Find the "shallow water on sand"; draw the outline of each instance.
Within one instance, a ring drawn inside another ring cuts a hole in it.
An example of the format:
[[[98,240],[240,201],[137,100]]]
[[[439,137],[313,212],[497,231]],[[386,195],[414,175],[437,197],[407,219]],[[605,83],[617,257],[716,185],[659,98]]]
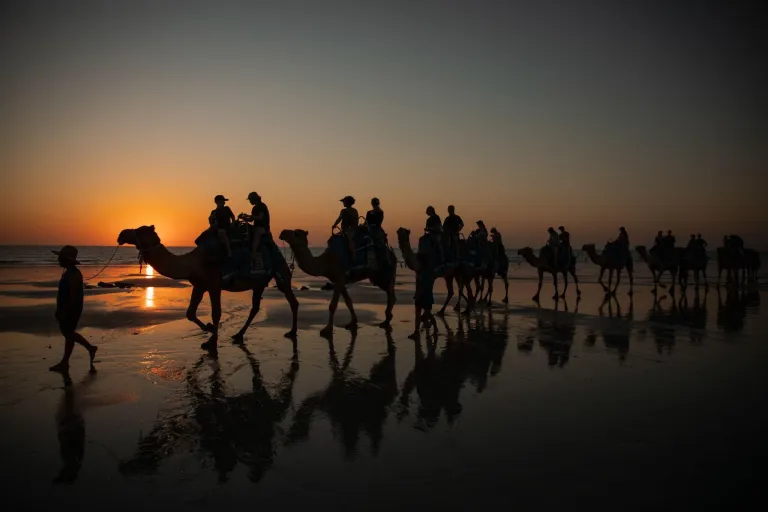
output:
[[[132,277],[150,284],[128,290],[89,290],[81,333],[99,346],[96,375],[88,375],[85,352],[76,346],[69,378],[45,370],[61,356],[62,343],[50,319],[57,268],[38,268],[35,272],[0,276],[0,403],[5,499],[23,499],[26,507],[71,508],[75,506],[229,508],[247,503],[269,508],[309,506],[340,509],[444,508],[453,509],[528,504],[546,508],[589,504],[591,508],[642,508],[655,505],[716,506],[745,504],[766,479],[765,403],[766,315],[760,288],[737,294],[688,289],[687,298],[664,296],[655,302],[648,286],[638,286],[632,299],[622,293],[607,302],[595,283],[582,283],[583,300],[577,303],[570,288],[567,301],[530,303],[537,284],[529,280],[511,281],[509,307],[499,304],[461,319],[453,311],[438,321],[439,335],[414,342],[406,337],[413,329],[412,276],[401,275],[393,328],[388,332],[374,325],[383,319],[383,293],[362,284],[351,288],[362,326],[355,333],[336,327],[332,342],[317,335],[326,316],[329,293],[317,289],[322,281],[306,281],[313,289],[300,292],[300,332],[296,344],[282,337],[290,322],[290,309],[272,289],[243,345],[232,344],[227,337],[238,330],[251,307],[248,294],[225,294],[221,347],[216,357],[198,349],[205,336],[182,319],[190,289],[144,276]],[[126,280],[125,270],[110,270],[104,281]],[[341,307],[335,324],[343,325],[350,317]],[[542,296],[552,295],[549,280]]]

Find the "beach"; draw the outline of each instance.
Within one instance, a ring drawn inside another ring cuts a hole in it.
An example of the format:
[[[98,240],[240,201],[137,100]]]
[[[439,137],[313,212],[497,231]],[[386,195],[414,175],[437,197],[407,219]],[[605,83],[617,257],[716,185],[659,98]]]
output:
[[[654,301],[648,268],[637,262],[634,295],[628,297],[625,276],[615,298],[607,300],[596,280],[599,269],[579,256],[580,302],[571,281],[565,300],[552,301],[552,279],[546,274],[539,306],[530,300],[536,291],[536,272],[511,251],[509,305],[502,304],[503,283],[494,281],[494,303],[462,318],[451,309],[437,321],[440,335],[412,341],[414,273],[399,268],[393,326],[389,331],[376,326],[384,319],[385,293],[364,282],[349,287],[361,325],[355,333],[341,327],[350,319],[343,302],[338,308],[332,341],[320,337],[332,292],[321,290],[326,281],[295,272],[293,284],[299,303],[299,334],[295,343],[282,336],[290,328],[290,307],[277,289],[266,290],[259,314],[240,345],[229,340],[249,315],[251,293],[224,293],[218,355],[199,349],[208,336],[184,318],[191,290],[186,282],[166,279],[135,263],[136,250],[121,249],[116,262],[90,283],[79,332],[98,347],[95,375],[88,375],[87,352],[76,346],[68,378],[46,370],[60,359],[64,344],[52,315],[60,269],[50,264],[50,252],[40,248],[3,254],[0,270],[0,416],[5,496],[41,510],[105,505],[111,509],[183,507],[190,510],[243,506],[370,510],[532,505],[549,508],[578,505],[605,508],[732,506],[749,503],[766,479],[765,399],[768,315],[762,305],[766,279],[735,294],[715,286],[716,266],[710,262],[710,287],[670,295],[662,289]],[[86,278],[99,271],[112,249],[86,249],[82,272]],[[446,296],[440,279],[435,285],[436,310]],[[210,315],[207,296],[199,310],[204,322]]]

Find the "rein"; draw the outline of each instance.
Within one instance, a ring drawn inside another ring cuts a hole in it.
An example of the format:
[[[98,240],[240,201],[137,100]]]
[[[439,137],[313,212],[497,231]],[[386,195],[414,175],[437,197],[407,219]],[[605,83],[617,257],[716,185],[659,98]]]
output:
[[[91,276],[86,279],[84,279],[84,282],[89,281],[95,278],[101,274],[109,265],[113,259],[119,249],[120,245],[117,245],[114,252],[113,253],[105,265],[95,274]]]

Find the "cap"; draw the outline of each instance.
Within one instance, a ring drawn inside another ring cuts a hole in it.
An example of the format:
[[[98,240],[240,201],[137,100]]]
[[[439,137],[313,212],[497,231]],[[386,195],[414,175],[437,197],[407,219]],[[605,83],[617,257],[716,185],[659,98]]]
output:
[[[380,202],[378,198],[374,197],[373,199],[372,197],[371,203],[374,204],[380,204]]]
[[[248,195],[247,199],[249,200],[254,199],[261,199],[261,197],[258,193],[254,192],[250,192]]]
[[[350,196],[345,196],[344,198],[340,199],[340,202],[346,203],[350,202],[348,203],[354,204],[355,202],[355,201],[354,197]]]
[[[496,233],[498,232],[496,228],[494,227],[493,226],[490,230],[491,233]]]
[[[480,220],[475,223],[479,226],[485,227],[484,221]]]
[[[215,202],[222,201],[227,202],[225,201],[229,201],[229,199],[224,197],[223,195],[216,195],[214,199]]]
[[[62,249],[58,251],[52,250],[51,252],[57,255],[61,258],[68,261],[72,262],[74,264],[81,264],[77,259],[78,253],[78,249],[74,247],[69,245],[64,245]]]

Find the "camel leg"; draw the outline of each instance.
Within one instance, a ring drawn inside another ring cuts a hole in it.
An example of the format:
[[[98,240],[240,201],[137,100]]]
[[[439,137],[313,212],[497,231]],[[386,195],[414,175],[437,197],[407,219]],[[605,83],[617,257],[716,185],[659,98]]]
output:
[[[706,269],[702,269],[701,272],[703,279],[705,292],[708,291],[709,287],[706,271]]]
[[[467,289],[466,300],[467,305],[466,309],[461,313],[465,315],[469,315],[474,308],[477,297],[478,292],[472,293],[471,284],[472,280],[470,278],[466,284]]]
[[[201,344],[201,348],[208,350],[215,350],[217,347],[218,333],[218,329],[221,316],[221,290],[218,288],[213,288],[208,290],[211,306],[211,310],[213,326],[213,331],[211,337],[205,343]]]
[[[490,307],[492,301],[493,285],[494,278],[492,275],[488,280],[488,289],[487,294],[485,299],[488,306]]]
[[[577,301],[580,300],[581,296],[581,292],[579,286],[579,281],[575,271],[575,266],[572,266],[569,270],[569,272],[573,278],[576,288],[577,297]]]
[[[603,282],[603,277],[606,269],[605,267],[601,267],[601,268],[598,280],[599,283],[605,292],[607,292],[608,291],[605,286]],[[609,270],[609,276],[612,271]]]
[[[559,297],[565,299],[568,286],[568,271],[564,271],[563,273],[564,285],[564,289],[562,293]]]
[[[621,273],[621,269],[619,268],[617,269],[616,270],[616,284],[611,293],[611,296],[615,297],[617,291],[620,283]]]
[[[387,304],[385,312],[385,320],[379,324],[379,327],[386,328],[390,326],[393,317],[392,310],[394,306],[396,299],[394,288],[394,280],[389,285],[386,290],[387,296]],[[351,305],[351,298],[350,303]]]
[[[553,275],[553,279],[555,292],[552,298],[553,300],[557,301],[559,298],[558,285],[558,281],[557,276],[558,274],[556,270],[552,275]]]
[[[353,330],[357,328],[358,321],[356,314],[354,310],[353,303],[345,285],[341,291],[342,296],[349,311],[351,316],[350,322],[346,326],[345,324],[345,329]],[[391,318],[391,311],[389,303],[389,296],[388,298],[388,304],[387,308],[388,314]]]
[[[186,318],[200,327],[205,332],[212,332],[214,328],[213,324],[209,323],[207,325],[202,323],[196,315],[198,308],[205,294],[205,289],[198,287],[193,287],[191,298],[186,314]]]
[[[502,276],[503,278],[505,290],[505,296],[502,302],[505,304],[509,303],[508,297],[508,293],[509,285],[508,276],[509,275],[505,274]]]
[[[675,293],[675,288],[677,277],[677,270],[675,269],[670,269],[671,281],[670,293],[673,297]]]
[[[259,287],[252,290],[252,307],[244,325],[236,334],[232,336],[233,342],[242,343],[244,335],[246,331],[257,314],[259,310],[263,291],[263,287]]]
[[[652,293],[655,295],[657,293],[657,289],[658,279],[656,270],[654,268],[650,268],[652,275],[653,282],[654,286],[653,285]]]
[[[446,283],[447,292],[447,296],[445,302],[443,306],[436,314],[439,316],[445,315],[445,311],[450,301],[454,295],[453,277],[446,276],[444,279]],[[459,296],[459,303],[461,299]],[[461,293],[461,287],[460,289],[460,295]]]
[[[542,287],[543,275],[543,270],[539,269],[538,272],[538,286],[536,294],[533,296],[532,300],[538,303],[540,298],[540,291]]]
[[[277,288],[283,293],[289,304],[292,314],[292,327],[289,332],[285,333],[284,337],[289,338],[294,338],[297,334],[297,321],[299,305],[298,301],[289,283],[282,279],[276,280]]]
[[[610,296],[612,288],[613,273],[614,271],[613,269],[609,269],[608,286],[606,290],[605,289],[605,294],[606,296]]]
[[[334,292],[331,300],[329,306],[329,316],[328,323],[325,328],[320,331],[320,336],[328,337],[332,335],[333,331],[333,320],[335,312],[337,308],[339,297],[341,294],[341,290],[345,286],[343,285],[336,285],[334,288]]]

